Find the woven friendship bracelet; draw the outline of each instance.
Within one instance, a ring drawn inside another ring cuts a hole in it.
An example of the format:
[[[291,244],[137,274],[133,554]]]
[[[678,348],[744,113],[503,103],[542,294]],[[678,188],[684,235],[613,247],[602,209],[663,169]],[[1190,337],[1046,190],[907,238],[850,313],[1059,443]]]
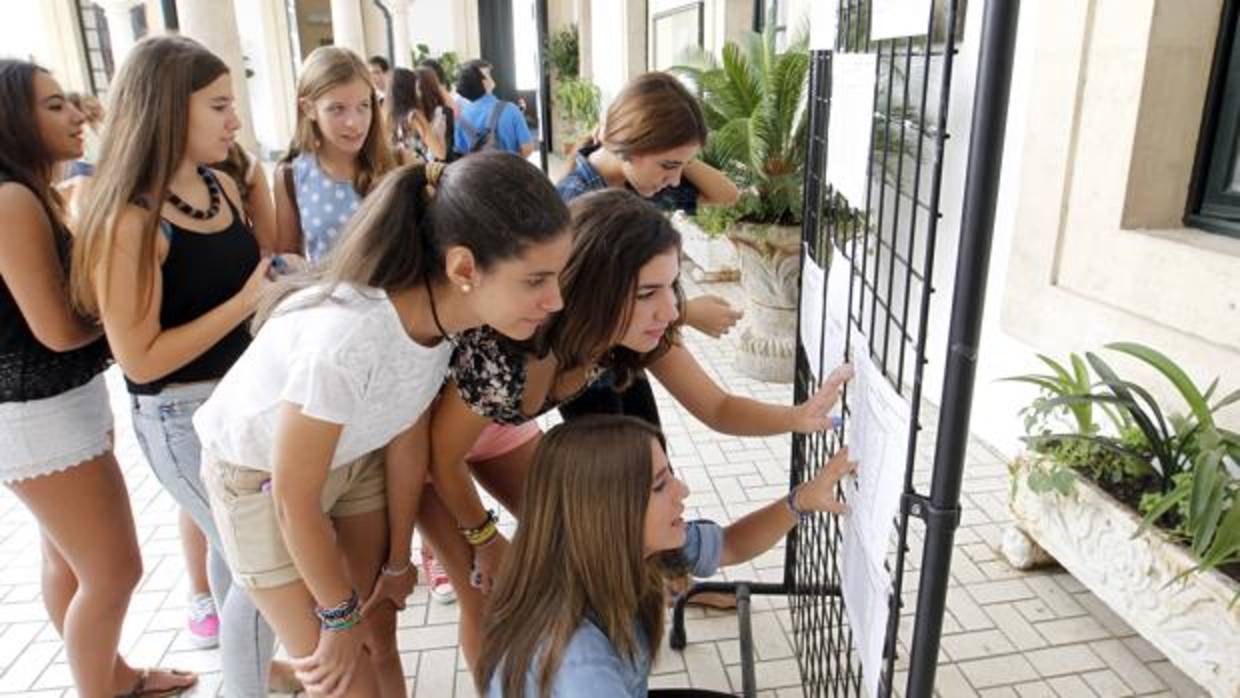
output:
[[[342,619],[360,611],[360,600],[356,591],[357,590],[353,590],[349,598],[341,603],[329,608],[316,608],[315,613],[321,622],[325,623]]]

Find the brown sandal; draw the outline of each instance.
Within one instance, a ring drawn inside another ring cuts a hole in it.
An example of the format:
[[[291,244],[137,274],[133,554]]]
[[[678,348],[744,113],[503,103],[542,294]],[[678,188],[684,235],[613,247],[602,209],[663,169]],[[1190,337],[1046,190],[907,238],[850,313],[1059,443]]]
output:
[[[146,668],[139,670],[138,680],[130,691],[116,698],[162,698],[179,695],[197,684],[197,676],[192,672],[177,669]],[[192,679],[189,683],[161,688],[154,688],[147,685],[156,674],[164,674],[174,678],[184,677]]]

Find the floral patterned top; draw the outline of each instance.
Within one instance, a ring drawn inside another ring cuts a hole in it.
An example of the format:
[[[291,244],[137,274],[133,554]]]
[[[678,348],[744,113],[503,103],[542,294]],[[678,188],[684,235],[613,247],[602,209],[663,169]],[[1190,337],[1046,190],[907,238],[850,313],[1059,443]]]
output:
[[[535,414],[527,415],[521,410],[527,379],[527,361],[529,353],[521,344],[503,335],[489,326],[482,326],[457,335],[450,371],[450,378],[456,382],[461,398],[474,412],[499,424],[517,426],[539,416],[576,397],[607,371],[603,367],[590,367],[584,383],[578,391],[561,399],[555,399],[549,395]]]

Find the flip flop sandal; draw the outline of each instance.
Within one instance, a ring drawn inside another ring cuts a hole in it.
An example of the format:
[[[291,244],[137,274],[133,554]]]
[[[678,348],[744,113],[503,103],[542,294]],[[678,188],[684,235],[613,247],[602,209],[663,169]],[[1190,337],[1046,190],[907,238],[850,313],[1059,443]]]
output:
[[[192,672],[175,669],[144,668],[140,670],[137,682],[129,692],[121,695],[116,698],[162,698],[179,695],[197,684],[197,676]],[[185,677],[195,679],[190,683],[179,686],[156,689],[148,686],[154,672],[159,672],[175,677]]]

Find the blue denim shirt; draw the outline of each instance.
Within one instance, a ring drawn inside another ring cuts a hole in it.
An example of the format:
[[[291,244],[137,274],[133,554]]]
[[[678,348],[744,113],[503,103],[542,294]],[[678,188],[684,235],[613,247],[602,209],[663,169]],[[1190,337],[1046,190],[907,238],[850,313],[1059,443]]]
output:
[[[551,698],[578,698],[585,695],[594,698],[646,698],[648,689],[648,678],[651,666],[651,651],[646,637],[638,630],[639,649],[635,661],[631,662],[619,655],[602,630],[588,619],[584,619],[571,637],[552,682]],[[719,567],[723,543],[723,529],[713,522],[701,520],[688,523],[686,534],[686,543],[680,552],[695,577],[711,577]],[[538,697],[538,668],[536,664],[526,669],[525,698]],[[497,671],[493,676],[487,692],[488,698],[503,698],[500,683],[501,671]]]
[[[575,167],[555,186],[565,204],[585,193],[608,188],[606,182],[588,160],[589,155],[599,148],[598,143],[581,148],[577,153]],[[683,179],[679,185],[663,189],[645,199],[665,211],[672,212],[683,209],[690,216],[696,213],[699,194],[697,188],[691,183]]]

